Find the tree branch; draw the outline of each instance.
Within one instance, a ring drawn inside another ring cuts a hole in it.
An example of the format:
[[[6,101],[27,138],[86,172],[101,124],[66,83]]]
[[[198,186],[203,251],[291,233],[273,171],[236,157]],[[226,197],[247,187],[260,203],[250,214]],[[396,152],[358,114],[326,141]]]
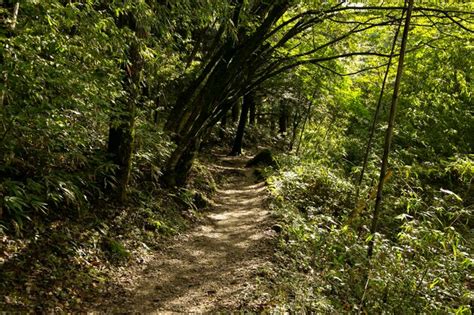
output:
[[[461,28],[469,32],[474,33],[474,31],[464,26],[464,25],[457,21],[447,13],[445,11],[444,15],[453,22]]]
[[[338,72],[335,70],[318,63],[315,65],[334,74],[340,76],[349,76],[358,74],[364,72],[376,69],[387,66],[388,64],[389,63],[385,63],[375,66],[367,67],[354,72],[346,73],[342,73]]]

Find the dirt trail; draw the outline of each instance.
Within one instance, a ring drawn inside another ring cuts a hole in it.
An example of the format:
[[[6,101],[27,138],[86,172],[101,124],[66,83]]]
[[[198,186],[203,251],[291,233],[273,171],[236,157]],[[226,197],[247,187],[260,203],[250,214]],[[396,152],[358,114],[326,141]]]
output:
[[[213,168],[225,178],[225,182],[221,184],[213,200],[215,204],[208,214],[209,222],[196,228],[181,236],[168,248],[158,254],[150,261],[140,277],[127,304],[118,306],[121,311],[127,311],[152,313],[181,312],[211,312],[227,310],[237,310],[249,307],[244,301],[251,300],[252,293],[256,287],[256,273],[268,263],[271,252],[271,235],[269,213],[263,204],[267,195],[263,181],[257,184],[251,170],[243,168],[246,159],[221,156]]]

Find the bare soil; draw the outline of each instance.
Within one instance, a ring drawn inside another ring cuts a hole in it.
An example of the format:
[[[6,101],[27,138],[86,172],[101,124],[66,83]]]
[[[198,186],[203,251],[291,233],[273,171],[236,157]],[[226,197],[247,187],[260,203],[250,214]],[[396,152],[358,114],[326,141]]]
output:
[[[243,167],[248,158],[219,156],[209,167],[221,179],[211,207],[206,215],[208,219],[205,223],[172,240],[163,251],[153,254],[139,271],[126,273],[118,279],[127,290],[114,298],[114,305],[107,306],[107,311],[151,313],[193,312],[208,312],[246,310],[257,310],[262,306],[253,298],[258,295],[257,274],[267,268],[272,254],[272,237],[271,222],[266,203],[267,194],[264,182],[257,182],[250,169]]]

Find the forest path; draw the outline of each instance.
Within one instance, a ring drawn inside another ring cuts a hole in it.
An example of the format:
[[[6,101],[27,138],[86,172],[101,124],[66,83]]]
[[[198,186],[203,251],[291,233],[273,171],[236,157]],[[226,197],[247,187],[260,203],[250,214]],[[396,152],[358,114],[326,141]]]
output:
[[[250,307],[245,301],[251,300],[256,287],[256,274],[269,262],[272,251],[271,239],[272,235],[269,212],[265,204],[267,194],[264,182],[256,182],[252,169],[247,169],[243,166],[248,159],[244,157],[235,157],[219,156],[209,167],[218,177],[223,178],[213,199],[214,205],[206,215],[209,219],[206,223],[195,228],[180,236],[168,247],[152,259],[139,277],[128,302],[117,307],[122,311],[154,313],[189,312],[213,312],[227,310],[237,310]]]

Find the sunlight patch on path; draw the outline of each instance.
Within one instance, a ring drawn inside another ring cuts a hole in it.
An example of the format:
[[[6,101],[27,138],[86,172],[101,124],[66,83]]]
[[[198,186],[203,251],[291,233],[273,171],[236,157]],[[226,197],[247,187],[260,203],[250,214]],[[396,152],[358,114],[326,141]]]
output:
[[[214,201],[214,209],[207,216],[210,220],[210,224],[200,226],[182,236],[162,253],[158,254],[147,266],[136,285],[130,291],[131,299],[126,303],[115,310],[149,313],[170,314],[174,312],[209,312],[238,310],[242,308],[243,297],[249,295],[256,287],[255,279],[257,271],[268,262],[271,252],[271,241],[272,235],[270,227],[269,212],[265,207],[266,189],[264,182],[255,183],[251,170],[242,168],[246,160],[240,158],[221,157],[221,163],[212,165],[213,169],[227,176],[226,181],[217,191]]]

